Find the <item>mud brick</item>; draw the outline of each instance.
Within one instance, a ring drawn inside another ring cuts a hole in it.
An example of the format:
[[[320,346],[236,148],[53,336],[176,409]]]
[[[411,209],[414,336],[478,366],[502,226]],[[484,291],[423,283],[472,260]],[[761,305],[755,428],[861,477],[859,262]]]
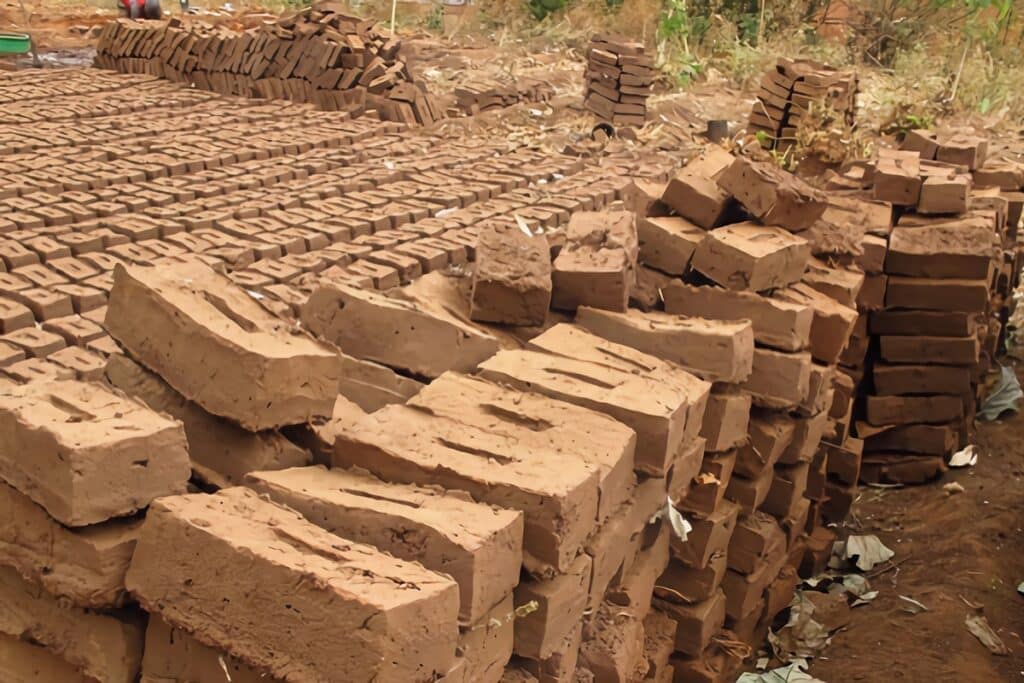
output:
[[[636,436],[630,428],[603,414],[537,393],[521,392],[473,377],[454,373],[446,373],[428,385],[407,402],[409,406],[420,407],[458,422],[466,422],[518,441],[525,448],[539,447],[563,453],[594,465],[600,471],[598,521],[602,523],[631,498],[635,485],[633,471]]]
[[[890,363],[912,363],[924,360],[931,364],[967,366],[978,362],[981,349],[978,337],[888,336],[880,336],[880,353],[883,360]],[[922,389],[916,393],[928,393]]]
[[[60,336],[49,331],[34,327],[23,328],[5,335],[1,339],[6,343],[21,348],[26,358],[44,358],[66,346],[65,340]]]
[[[766,499],[770,490],[773,479],[773,470],[767,468],[753,478],[747,478],[737,474],[731,477],[725,495],[729,500],[738,504],[743,512],[749,514],[760,507]]]
[[[77,668],[61,657],[41,646],[15,636],[0,633],[0,675],[4,680],[17,681],[60,681],[64,683],[88,683],[88,679]]]
[[[569,566],[595,522],[597,514],[599,471],[581,460],[567,457],[550,459],[551,450],[536,448],[526,450],[499,434],[430,414],[418,408],[391,404],[368,416],[338,437],[332,462],[334,466],[361,466],[389,481],[427,485],[432,484],[468,491],[476,500],[496,503],[525,512],[524,562],[528,568],[536,569],[548,565],[562,571]]]
[[[579,664],[594,674],[594,681],[620,681],[635,680],[646,671],[646,660],[644,656],[644,639],[643,618],[633,611],[604,601],[592,617],[586,628],[587,636],[580,647]]]
[[[868,234],[863,237],[861,243],[863,253],[855,259],[855,263],[867,273],[882,273],[884,268],[884,263],[887,252],[887,240],[880,236]]]
[[[929,278],[987,279],[993,254],[994,238],[991,225],[985,225],[984,221],[973,223],[965,221],[929,226],[892,228],[885,264],[885,272],[890,274]]]
[[[833,380],[835,373],[833,367],[813,362],[810,376],[808,396],[800,405],[797,410],[800,415],[805,416],[815,415],[820,412],[829,410],[832,404],[834,393]]]
[[[710,395],[700,433],[707,441],[706,450],[713,452],[719,452],[740,446],[747,441],[747,433],[750,415],[751,401],[750,396],[736,391],[719,390],[715,388]]]
[[[16,269],[15,273],[30,281],[35,286],[41,288],[50,288],[56,285],[66,283],[67,279],[46,265],[40,264],[33,264]]]
[[[694,657],[688,657],[675,653],[669,660],[677,680],[693,681],[695,683],[730,683],[736,679],[740,668],[736,660],[735,652],[716,643],[712,643],[704,652]]]
[[[538,608],[526,616],[516,619],[514,651],[516,655],[539,661],[547,659],[557,652],[561,643],[582,619],[587,605],[592,566],[592,559],[584,553],[568,566],[564,572],[547,579],[526,579],[520,582],[514,593],[515,604],[520,606],[535,600]]]
[[[693,604],[679,604],[656,599],[654,605],[677,623],[675,638],[675,651],[696,657],[701,654],[711,642],[712,638],[720,632],[725,623],[726,611],[726,596],[721,590],[716,590],[713,596],[707,600]]]
[[[712,513],[722,502],[734,468],[736,459],[736,451],[727,451],[720,453],[710,454],[702,462],[699,473],[693,480],[688,492],[677,505],[682,510],[702,516],[706,516]]]
[[[840,267],[833,267],[816,258],[812,258],[802,279],[802,283],[843,305],[855,309],[858,296],[863,286],[865,278],[864,274],[858,270]]]
[[[136,680],[142,656],[144,620],[136,613],[119,612],[96,613],[67,605],[38,586],[26,581],[12,568],[4,567],[0,569],[0,598],[6,608],[0,618],[0,633],[33,642],[66,662],[79,672],[84,679],[122,683],[131,683]]]
[[[18,363],[26,358],[24,350],[17,346],[8,343],[0,339],[0,368],[4,368]]]
[[[739,385],[743,390],[751,394],[755,405],[772,408],[787,408],[799,406],[808,396],[812,362],[811,354],[806,352],[787,353],[761,348],[755,348],[753,370],[748,380]]]
[[[907,132],[899,148],[909,152],[918,152],[921,159],[925,159],[930,160],[934,159],[938,150],[938,145],[935,134],[930,131],[922,129],[915,129]]]
[[[19,243],[12,240],[4,240],[0,242],[0,261],[10,270],[31,266],[40,262],[38,254]]]
[[[597,609],[613,581],[625,574],[639,550],[640,530],[636,529],[638,520],[643,524],[651,517],[643,518],[642,504],[632,500],[622,506],[597,529],[586,542],[584,552],[593,560],[588,593],[587,610],[592,611]],[[664,505],[662,496],[660,506]]]
[[[749,444],[740,447],[735,469],[737,473],[750,478],[756,477],[766,470],[772,468],[789,448],[796,436],[796,420],[786,414],[769,411],[755,411],[751,416],[749,422]]]
[[[946,471],[945,456],[922,456],[903,453],[888,454],[884,453],[873,453],[866,456],[862,463],[861,480],[870,483],[921,484],[932,480]],[[832,506],[830,513],[834,519],[839,519],[847,513],[856,493],[855,489],[830,485],[828,492]]]
[[[965,337],[975,333],[975,326],[971,314],[964,312],[949,312],[901,310],[874,311],[870,317],[870,333],[876,335],[918,335],[948,337]]]
[[[827,206],[826,195],[793,175],[782,170],[775,164],[755,161],[739,156],[717,178],[718,184],[739,201],[747,210],[767,224],[780,226],[793,231],[805,230],[821,217]]]
[[[639,257],[640,262],[668,274],[681,275],[685,273],[695,250],[704,237],[705,231],[684,218],[672,216],[641,218],[638,223]]]
[[[833,444],[823,444],[826,462],[826,470],[829,476],[834,478],[843,483],[854,486],[858,481],[865,442],[858,439],[850,438],[843,445]]]
[[[414,564],[392,558],[369,546],[342,540],[302,519],[297,513],[260,499],[254,492],[235,487],[216,494],[166,497],[150,507],[125,583],[145,607],[153,610],[158,600],[160,614],[170,623],[201,636],[203,641],[280,677],[298,675],[315,678],[376,676],[381,681],[429,681],[448,670],[453,662],[457,635],[458,587],[452,580]],[[324,641],[333,632],[349,629],[352,623],[370,623],[360,642],[344,652]],[[223,565],[260,578],[256,591],[246,582],[224,583],[218,576]],[[213,600],[221,601],[223,607],[215,616],[196,608]],[[315,577],[315,581],[296,581],[298,574]],[[419,588],[413,595],[402,588],[411,584]]]
[[[769,514],[762,512],[755,512],[740,517],[731,538],[727,555],[728,559],[728,568],[741,574],[749,574],[757,570],[764,561],[784,553],[786,546],[786,537],[776,520]]]
[[[878,426],[891,425],[901,425],[914,423],[939,424],[961,419],[964,413],[964,407],[960,396],[935,395],[931,396],[868,396],[866,404],[866,419],[869,424]]]
[[[797,514],[801,501],[805,501],[804,495],[807,488],[808,478],[810,470],[810,461],[792,465],[779,465],[774,470],[774,478],[768,496],[762,506],[762,510],[781,519],[785,519]]]
[[[718,185],[716,178],[735,161],[734,157],[720,147],[712,145],[705,148],[701,155],[691,161],[669,181],[661,198],[662,202],[670,207],[684,218],[705,229],[710,229],[720,225],[731,207],[731,197],[728,192]]]
[[[653,374],[641,375],[591,361],[527,351],[503,351],[480,364],[481,375],[495,381],[507,383],[522,390],[534,391],[607,414],[637,431],[636,470],[663,477],[686,434],[697,436],[709,390],[707,384],[698,384],[692,376],[684,385],[674,381],[659,381]]]
[[[566,232],[567,242],[555,259],[552,270],[552,307],[564,310],[574,310],[579,306],[584,305],[616,311],[624,311],[627,307],[629,291],[634,282],[637,265],[638,245],[634,214],[623,211],[579,212],[573,214]]]
[[[489,507],[437,489],[383,482],[368,473],[312,467],[251,473],[246,480],[250,487],[299,512],[319,526],[339,536],[362,543],[370,543],[398,558],[421,563],[429,569],[451,575],[460,586],[460,617],[465,624],[476,623],[509,594],[518,582],[522,555],[523,518],[520,512]],[[380,536],[382,527],[394,531],[389,540]]]
[[[671,545],[672,557],[690,568],[706,568],[715,556],[725,555],[740,512],[740,507],[730,502],[726,501],[712,513],[704,517],[693,517],[690,521],[693,528],[685,543],[673,538]]]
[[[810,334],[810,350],[813,357],[824,363],[832,364],[837,362],[852,332],[858,316],[856,310],[840,303],[831,297],[801,281],[791,287],[776,293],[777,297],[790,302],[809,307],[814,311]]]
[[[498,350],[497,340],[489,334],[471,326],[442,309],[428,310],[412,302],[342,285],[327,285],[316,290],[301,311],[301,318],[305,326],[314,333],[357,357],[381,363],[427,377],[436,377],[449,370],[468,371]],[[380,335],[386,335],[390,341],[386,346],[379,343]]]
[[[647,673],[644,680],[656,683],[671,683],[673,679],[673,673],[669,660],[674,650],[674,638],[677,627],[676,622],[659,610],[652,610],[643,620],[644,640],[644,649],[643,653],[647,664]]]
[[[369,262],[384,265],[395,269],[398,274],[401,284],[407,284],[422,275],[422,268],[418,259],[399,253],[388,250],[389,251],[375,251],[365,256],[364,259]]]
[[[917,152],[904,152],[892,150],[880,150],[874,171],[873,199],[889,202],[895,205],[906,206],[915,206],[919,200],[922,186],[920,157]]]
[[[938,176],[930,176],[923,179],[916,209],[920,214],[955,214],[967,212],[972,182],[970,176],[955,174],[948,177]]]
[[[42,236],[27,240],[23,243],[30,249],[38,254],[43,261],[48,263],[53,260],[71,256],[70,248],[48,236]]]
[[[827,428],[828,422],[828,412],[824,410],[815,415],[804,417],[798,417],[794,419],[794,431],[792,440],[780,458],[779,463],[786,465],[792,465],[804,462],[808,462],[812,459]]]
[[[0,334],[7,334],[14,331],[33,326],[35,322],[32,311],[28,307],[23,304],[13,300],[5,298],[0,298]]]
[[[863,286],[858,294],[855,304],[857,309],[861,311],[876,311],[881,310],[884,306],[887,276],[882,274],[866,274]]]
[[[935,157],[937,161],[964,166],[971,170],[984,166],[988,153],[988,141],[985,137],[963,134],[956,134],[947,138],[939,137]]]
[[[84,346],[89,342],[102,336],[106,333],[98,324],[79,315],[73,315],[65,317],[51,319],[42,323],[42,329],[60,336],[70,346]]]
[[[621,314],[588,307],[580,307],[577,312],[576,323],[602,337],[674,363],[708,381],[741,382],[750,375],[753,359],[753,334],[751,326],[747,321],[713,321],[687,318],[658,312],[645,313],[633,310]]]
[[[15,568],[26,580],[37,583],[53,595],[80,607],[107,608],[120,606],[126,600],[124,577],[131,559],[140,522],[134,519],[116,520],[79,529],[68,528],[53,520],[44,509],[15,489],[0,482],[0,560],[0,564]]]
[[[763,601],[763,594],[776,578],[787,560],[784,535],[780,545],[775,548],[765,557],[758,562],[754,570],[745,574],[730,569],[726,573],[722,585],[726,600],[725,610],[728,617],[733,620],[739,620],[753,612]]]
[[[312,416],[330,414],[341,370],[336,353],[308,337],[286,329],[286,325],[223,276],[200,264],[187,263],[158,269],[118,266],[105,321],[107,330],[145,365],[158,373],[174,389],[213,414],[232,419],[251,431],[308,421]],[[216,366],[218,383],[209,383],[210,368]],[[243,396],[235,390],[242,386],[249,387]],[[263,379],[258,385],[251,380],[255,375]],[[188,344],[174,343],[187,337]]]
[[[659,578],[654,592],[658,598],[672,602],[698,603],[711,598],[724,577],[727,565],[727,553],[723,551],[713,555],[703,567],[690,567],[673,558],[664,572]]]
[[[980,312],[986,309],[988,302],[988,289],[987,280],[913,278],[900,276],[891,276],[888,281],[886,295],[886,308],[900,308],[960,312]]]
[[[278,679],[270,679],[261,672],[247,665],[238,659],[202,644],[182,629],[172,627],[155,614],[149,619],[145,635],[145,648],[142,663],[141,683],[157,683],[163,680],[213,680],[227,676],[235,683],[277,683]]]
[[[375,288],[381,290],[390,289],[394,287],[398,287],[401,283],[401,279],[397,269],[391,266],[379,263],[374,263],[364,259],[360,259],[346,268],[347,271],[356,275],[370,277]]]
[[[789,285],[800,279],[810,257],[810,246],[807,241],[780,228],[745,222],[727,226],[710,231],[694,253],[691,267],[726,289],[761,291]]]
[[[477,247],[476,266],[474,270],[470,316],[472,320],[517,325],[543,325],[551,301],[552,291],[551,261],[547,241],[538,237],[527,236],[519,227],[496,226],[481,232]]]
[[[865,431],[858,428],[858,433],[864,432],[864,453],[906,452],[930,455],[951,453],[958,443],[958,435],[952,425],[933,425],[911,424],[883,429]]]
[[[103,358],[97,354],[76,346],[72,346],[55,352],[47,357],[49,361],[64,367],[74,372],[75,378],[83,381],[90,380],[98,380],[103,378],[103,371],[105,363]]]
[[[706,440],[702,437],[691,441],[685,440],[681,443],[676,455],[673,459],[666,477],[668,496],[674,500],[682,500],[689,492],[693,481],[701,471],[701,467],[706,453]]]
[[[658,578],[665,570],[668,565],[670,557],[670,536],[672,532],[667,524],[650,525],[642,531],[643,541],[643,548],[637,555],[635,561],[624,570],[622,575],[608,591],[605,598],[606,602],[628,611],[642,620],[650,612],[651,601]]]

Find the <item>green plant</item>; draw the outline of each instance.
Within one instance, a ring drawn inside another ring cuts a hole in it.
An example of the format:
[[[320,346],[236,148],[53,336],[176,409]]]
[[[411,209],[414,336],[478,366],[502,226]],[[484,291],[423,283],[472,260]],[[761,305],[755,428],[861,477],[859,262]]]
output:
[[[435,5],[425,17],[425,26],[427,30],[434,31],[442,31],[444,27],[444,9],[442,5]]]

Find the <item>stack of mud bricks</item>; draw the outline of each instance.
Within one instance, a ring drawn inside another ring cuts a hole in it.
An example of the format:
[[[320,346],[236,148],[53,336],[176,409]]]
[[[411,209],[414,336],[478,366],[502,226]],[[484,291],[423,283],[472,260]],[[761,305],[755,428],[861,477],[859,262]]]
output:
[[[146,73],[219,93],[313,103],[323,110],[357,112],[374,109],[382,120],[427,124],[444,117],[439,105],[412,76],[402,54],[400,39],[374,27],[374,22],[346,15],[340,3],[322,2],[313,7],[283,16],[275,22],[241,32],[196,21],[173,19],[167,22],[143,22],[124,19],[108,23],[100,34],[95,63],[99,67],[133,73]]]
[[[856,416],[855,432],[865,445],[860,479],[871,482],[920,483],[943,473],[947,457],[971,439],[979,387],[997,352],[1001,331],[998,310],[1013,280],[1011,272],[1016,254],[1016,226],[1009,228],[1010,201],[994,178],[1005,184],[1009,193],[1019,192],[1019,169],[994,165],[986,172],[987,140],[966,134],[936,135],[926,131],[911,131],[899,151],[881,150],[870,175],[873,197],[895,206],[895,222],[884,244],[875,237],[863,260],[864,268],[882,281],[883,296],[877,296],[869,319],[870,342],[857,393],[863,394]],[[987,187],[976,191],[973,177],[977,172]]]
[[[762,77],[759,90],[749,118],[748,133],[758,134],[766,147],[784,153],[795,143],[798,131],[807,121],[814,108],[830,110],[847,125],[852,125],[856,106],[857,76],[852,72],[842,72],[823,64],[807,60],[796,60],[781,58],[775,67]]]
[[[653,57],[644,54],[644,45],[613,36],[595,36],[588,45],[587,56],[585,107],[599,118],[616,126],[642,127],[646,119],[646,101],[650,94],[655,72]]]
[[[701,431],[703,458],[670,482],[669,495],[674,507],[694,527],[685,543],[673,537],[670,561],[656,588],[656,606],[680,624],[671,661],[678,680],[732,680],[739,665],[735,640],[755,648],[795,590],[798,571],[816,569],[827,555],[828,535],[820,533],[822,512],[828,500],[825,481],[829,446],[821,441],[845,380],[835,369],[856,325],[855,298],[864,275],[853,269],[840,269],[812,257],[812,241],[804,237],[829,208],[823,194],[775,167],[736,157],[712,145],[664,184],[635,182],[629,202],[638,217],[638,280],[651,282],[663,306],[622,314],[581,307],[576,322],[596,334],[670,362],[712,383]]]
[[[506,82],[494,79],[476,80],[457,86],[454,91],[457,107],[460,113],[470,115],[511,106],[523,102],[547,102],[554,94],[554,89],[549,83],[535,78],[522,77]]]

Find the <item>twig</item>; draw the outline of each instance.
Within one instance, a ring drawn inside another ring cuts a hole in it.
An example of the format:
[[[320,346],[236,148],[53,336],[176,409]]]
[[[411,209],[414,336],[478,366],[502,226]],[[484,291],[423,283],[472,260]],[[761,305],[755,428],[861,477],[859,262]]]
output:
[[[950,103],[955,102],[959,84],[965,64],[967,53],[971,42],[969,39],[965,44],[965,46],[962,55],[949,100]]]
[[[890,561],[889,565],[879,570],[872,571],[866,574],[867,578],[875,578],[896,569],[911,558],[913,554],[910,554],[896,562]]]

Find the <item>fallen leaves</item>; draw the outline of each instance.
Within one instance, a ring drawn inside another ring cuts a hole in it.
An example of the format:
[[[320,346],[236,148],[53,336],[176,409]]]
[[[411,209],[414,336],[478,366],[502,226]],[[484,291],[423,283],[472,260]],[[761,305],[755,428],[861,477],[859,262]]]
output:
[[[976,614],[966,617],[965,624],[967,628],[992,654],[1000,656],[1005,656],[1009,655],[1009,651],[1004,643],[997,633],[993,630],[986,617],[982,615]]]

